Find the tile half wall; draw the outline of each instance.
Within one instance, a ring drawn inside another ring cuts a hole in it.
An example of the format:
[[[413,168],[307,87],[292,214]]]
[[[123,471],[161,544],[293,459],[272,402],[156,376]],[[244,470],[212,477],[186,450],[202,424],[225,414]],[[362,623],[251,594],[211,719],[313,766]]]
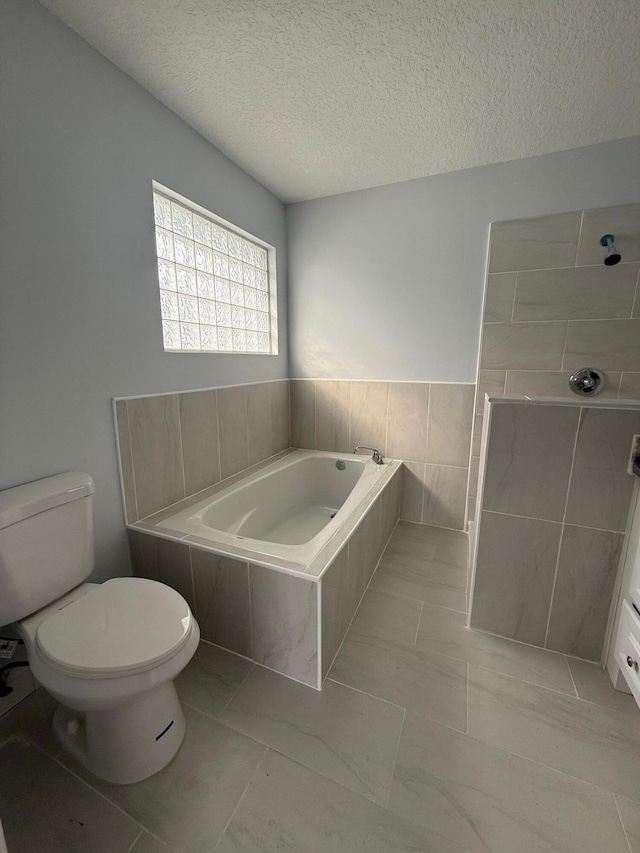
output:
[[[486,459],[478,529],[471,616],[471,626],[516,640],[593,661],[601,660],[612,598],[625,536],[624,532],[635,480],[625,470],[633,436],[640,431],[640,409],[580,407],[572,405],[498,401],[490,404]]]
[[[115,400],[115,412],[126,519],[128,523],[133,523],[265,460],[289,448],[289,381],[277,381]]]

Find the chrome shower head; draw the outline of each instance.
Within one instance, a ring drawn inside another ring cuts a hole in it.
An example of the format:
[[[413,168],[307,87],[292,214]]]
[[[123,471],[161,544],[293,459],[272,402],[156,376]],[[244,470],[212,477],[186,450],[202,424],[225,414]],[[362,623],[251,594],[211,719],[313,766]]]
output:
[[[614,235],[610,234],[605,234],[600,239],[600,245],[607,248],[607,251],[604,260],[604,265],[611,266],[615,265],[621,261],[621,254],[614,244]]]

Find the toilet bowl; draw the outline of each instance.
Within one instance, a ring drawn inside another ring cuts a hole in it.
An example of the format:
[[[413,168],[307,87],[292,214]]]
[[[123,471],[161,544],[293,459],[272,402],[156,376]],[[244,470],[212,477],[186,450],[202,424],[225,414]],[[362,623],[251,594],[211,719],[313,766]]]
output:
[[[34,676],[59,703],[53,722],[54,732],[65,749],[90,772],[107,781],[123,784],[138,782],[161,770],[177,753],[185,733],[185,719],[172,681],[195,654],[199,640],[199,628],[186,601],[174,589],[152,580],[120,576],[99,584],[77,582],[87,577],[94,563],[85,539],[92,534],[90,504],[94,484],[87,475],[69,473],[0,493],[0,624],[12,623],[24,641]]]
[[[185,600],[170,587],[150,580],[135,578],[116,578],[99,585],[84,583],[67,595],[14,625],[26,645],[31,668],[36,678],[60,704],[54,717],[54,732],[64,747],[87,769],[105,780],[124,784],[139,781],[158,771],[170,761],[182,742],[185,729],[184,717],[172,681],[194,655],[199,641],[199,628]]]

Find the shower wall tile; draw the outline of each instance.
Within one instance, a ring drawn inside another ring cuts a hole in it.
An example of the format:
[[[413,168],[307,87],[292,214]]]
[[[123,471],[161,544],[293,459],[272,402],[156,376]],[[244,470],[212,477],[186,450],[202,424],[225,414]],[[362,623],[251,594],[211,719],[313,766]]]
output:
[[[577,265],[586,265],[590,264],[599,265],[603,264],[605,250],[600,244],[600,238],[605,234],[610,233],[614,235],[616,247],[621,251],[623,262],[640,261],[640,203],[615,207],[593,209],[584,211],[577,261]]]
[[[483,511],[481,517],[471,623],[474,627],[534,645],[544,645],[562,525],[558,523]]]
[[[483,413],[485,401],[485,394],[494,395],[499,395],[504,393],[506,377],[506,370],[494,370],[480,369],[478,377],[476,400],[476,413]]]
[[[429,415],[429,423],[426,456],[426,461],[434,464],[464,467],[468,464],[470,444],[474,394],[473,385],[433,384],[431,388]]]
[[[640,412],[626,409],[602,409],[593,404],[572,408],[565,405],[496,402],[492,409],[491,427],[488,438],[484,496],[479,527],[472,623],[476,627],[593,661],[601,661],[605,631],[624,538],[624,532],[634,481],[625,471],[632,435],[640,432]],[[528,552],[539,547],[527,526],[540,523],[554,523],[559,532],[556,553],[549,552],[543,579],[531,572]],[[542,637],[539,623],[536,632],[522,627],[524,620],[546,608],[547,627]],[[551,564],[558,566],[549,588],[547,583]],[[502,552],[498,541],[503,536]]]
[[[514,305],[513,321],[600,319],[611,318],[630,318],[633,304],[638,273],[638,264],[621,264],[610,269],[601,264],[588,268],[575,267],[519,273]]]
[[[314,381],[290,380],[290,424],[291,446],[309,449],[316,449],[316,399],[315,388],[316,384]]]
[[[624,532],[634,480],[625,472],[633,435],[640,432],[640,412],[613,410],[583,409],[566,514],[566,523]]]
[[[491,242],[489,268],[490,273],[520,270],[543,269],[573,266],[575,262],[582,216],[581,212],[571,212],[530,219],[493,223],[491,231]]]
[[[316,392],[316,449],[325,451],[350,453],[349,440],[350,392],[350,383],[345,381],[317,380],[315,384]]]
[[[381,452],[386,453],[386,430],[389,383],[385,382],[351,382],[351,404],[349,445],[351,449],[358,445],[366,445],[378,448]]]
[[[488,274],[484,308],[484,322],[508,322],[512,321],[512,315],[517,274],[516,272]]]
[[[251,619],[250,615],[248,563],[191,548],[191,557],[196,607],[195,612],[203,639],[251,658]]]
[[[604,370],[623,371],[640,371],[640,319],[619,320],[570,321],[568,327],[564,365],[568,368],[590,365]]]
[[[624,538],[622,533],[565,525],[560,552],[546,647],[588,660],[600,660],[602,655],[607,621]]]
[[[334,560],[321,579],[322,591],[322,678],[324,679],[338,650],[357,605],[349,600],[349,582],[348,573],[349,569],[348,550],[348,545],[344,546]]]
[[[135,489],[135,485],[128,414],[126,401],[118,400],[115,405],[116,427],[118,439],[118,448],[125,508],[125,516],[128,523],[137,521],[139,517]]]
[[[272,434],[271,415],[271,396],[269,383],[258,383],[247,386],[247,439],[248,461],[249,466],[259,463],[271,455]]]
[[[430,387],[427,383],[403,383],[391,382],[389,388],[387,434],[387,445],[386,454],[393,458],[417,462],[424,462],[426,453]],[[432,393],[436,386],[431,386]]]
[[[248,467],[247,419],[248,411],[248,386],[238,386],[218,389],[218,408],[220,440],[221,475],[223,480]]]
[[[575,401],[575,397],[569,386],[569,379],[573,370],[569,369],[564,371],[538,371],[534,370],[522,371],[507,371],[505,394],[510,395],[523,395],[541,397],[558,397],[571,399]],[[598,392],[598,400],[618,398],[618,390],[622,373],[608,370],[604,376],[605,382],[604,388]]]
[[[424,463],[404,462],[403,479],[403,486],[400,516],[403,520],[418,523],[422,523],[422,515],[424,492],[424,487],[425,467]]]
[[[252,658],[268,667],[314,687],[318,687],[318,673],[317,636],[318,626],[317,583],[251,564],[249,568],[252,638]]]
[[[189,549],[187,545],[130,530],[127,531],[132,567],[134,576],[154,580],[172,587],[185,598],[194,613],[195,606]]]
[[[277,381],[269,383],[271,412],[271,428],[272,432],[271,443],[271,455],[274,455],[288,448],[290,444],[289,437],[289,424],[290,420],[289,403],[289,380]]]
[[[423,524],[460,530],[463,529],[465,517],[465,501],[468,473],[468,468],[457,468],[446,466],[426,464],[425,469],[425,487],[422,522]]]
[[[580,409],[567,407],[529,406],[504,404],[493,407],[491,426],[491,437],[486,462],[483,506],[485,510],[553,521],[563,521]]]
[[[178,395],[186,495],[191,495],[219,481],[220,477],[217,395],[215,390],[198,391]]]
[[[640,373],[623,372],[619,392],[619,399],[625,399],[636,400],[640,399]]]
[[[185,497],[183,465],[181,450],[178,399],[174,394],[126,400],[129,421],[132,456],[139,517],[143,518]]]
[[[555,322],[513,323],[484,324],[481,360],[481,369],[505,369],[509,370],[522,369],[561,370],[567,326],[566,322]]]

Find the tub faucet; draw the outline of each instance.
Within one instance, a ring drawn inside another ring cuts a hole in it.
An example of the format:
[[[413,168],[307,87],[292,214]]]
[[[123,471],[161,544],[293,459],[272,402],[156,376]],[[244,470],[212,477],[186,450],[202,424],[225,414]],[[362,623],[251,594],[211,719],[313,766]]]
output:
[[[361,445],[355,447],[354,454],[356,454],[361,450],[367,450],[372,451],[372,458],[374,462],[379,465],[383,464],[384,462],[383,458],[380,452],[376,449],[372,447]]]

